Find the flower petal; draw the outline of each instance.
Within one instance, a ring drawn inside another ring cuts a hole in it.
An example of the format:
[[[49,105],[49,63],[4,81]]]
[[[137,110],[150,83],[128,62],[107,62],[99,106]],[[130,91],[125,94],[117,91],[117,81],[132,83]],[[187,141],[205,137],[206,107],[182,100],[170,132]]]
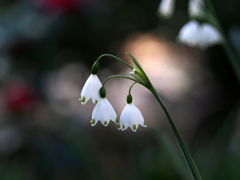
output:
[[[128,125],[129,117],[129,104],[127,104],[124,109],[120,117],[120,126],[119,130],[126,130],[128,128],[129,124]]]
[[[131,103],[126,105],[120,117],[120,129],[123,130],[127,129],[129,126],[135,133],[137,129],[139,124],[144,127],[146,127],[146,125],[144,123],[144,119],[141,113],[137,107],[133,104]]]
[[[99,90],[102,86],[102,85],[98,77],[96,76],[98,75],[91,74],[87,80],[83,88],[80,96],[81,104],[85,105],[84,104],[91,98],[93,103],[97,103],[100,97],[99,94]]]
[[[105,98],[100,98],[98,103],[95,106],[92,115],[92,126],[93,126],[100,120],[103,125],[106,126],[107,126],[110,120],[114,121],[115,123],[117,120],[117,116],[115,111],[109,101]]]

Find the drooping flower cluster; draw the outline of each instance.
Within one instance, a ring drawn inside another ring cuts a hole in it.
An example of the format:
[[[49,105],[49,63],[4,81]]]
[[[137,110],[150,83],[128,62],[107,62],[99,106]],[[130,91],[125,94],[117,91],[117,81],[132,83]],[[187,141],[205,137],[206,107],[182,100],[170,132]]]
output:
[[[202,49],[204,49],[213,45],[223,43],[223,38],[219,31],[218,30],[214,25],[212,15],[211,15],[209,10],[207,9],[203,0],[189,0],[188,9],[189,18],[193,19],[188,22],[181,28],[177,38],[178,41],[193,47],[198,47]],[[165,18],[170,18],[173,13],[174,0],[162,0],[159,6],[158,13],[163,14]]]
[[[170,115],[164,105],[157,92],[155,88],[150,81],[147,76],[143,69],[136,59],[131,55],[127,53],[133,61],[135,65],[134,68],[123,60],[117,57],[110,54],[106,54],[102,55],[97,59],[92,68],[92,73],[87,81],[84,86],[79,99],[84,105],[91,97],[94,104],[96,102],[92,115],[91,123],[93,127],[99,120],[105,126],[109,125],[110,120],[114,121],[116,124],[120,124],[119,130],[126,130],[129,126],[135,133],[139,125],[146,127],[143,116],[137,107],[132,103],[132,99],[131,90],[133,86],[137,83],[143,86],[149,90],[154,96],[158,100],[159,104],[163,109],[166,115],[168,121],[180,146],[179,146],[185,159],[187,164],[192,170],[190,174],[198,179],[202,179],[189,152],[176,127]],[[116,114],[113,108],[109,102],[106,98],[106,92],[104,86],[107,81],[113,78],[118,78],[116,77],[124,78],[133,81],[133,84],[130,86],[129,91],[127,98],[127,104],[121,114],[120,118],[120,122],[119,122]],[[109,56],[114,58],[120,61],[126,65],[134,71],[129,73],[134,77],[132,78],[120,75],[111,76],[107,78],[99,89],[99,80],[96,75],[98,71],[99,67],[98,61],[105,56]],[[96,96],[96,92],[99,93],[99,96]],[[99,99],[93,99],[97,97]]]
[[[96,74],[99,68],[99,64],[98,62],[93,65],[92,72],[90,76],[87,80],[83,88],[79,99],[83,105],[90,99],[92,99],[92,102],[96,104],[93,110],[92,115],[91,124],[92,126],[96,125],[99,120],[103,124],[101,125],[107,126],[111,120],[115,122],[115,123],[119,125],[120,123],[120,130],[126,130],[129,126],[135,133],[137,129],[139,124],[144,127],[147,127],[144,123],[144,119],[141,113],[137,107],[133,104],[132,103],[132,97],[129,93],[127,100],[128,103],[124,109],[120,117],[120,122],[119,120],[114,109],[106,97],[106,92],[104,87],[98,78]],[[138,77],[137,78],[142,81],[139,82],[141,83],[145,82],[141,79],[141,77],[145,77],[140,73]],[[136,68],[134,73],[130,73],[134,75],[136,73],[138,73],[138,71]]]

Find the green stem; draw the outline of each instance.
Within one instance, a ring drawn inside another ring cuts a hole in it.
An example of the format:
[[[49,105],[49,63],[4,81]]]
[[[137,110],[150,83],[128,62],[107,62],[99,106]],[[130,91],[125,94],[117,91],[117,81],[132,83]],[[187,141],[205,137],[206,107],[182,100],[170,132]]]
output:
[[[110,54],[104,54],[100,56],[99,56],[97,60],[95,61],[98,61],[103,57],[107,56],[112,57],[118,60],[130,68],[133,69],[133,67],[123,60],[122,59]]]
[[[129,93],[130,94],[131,89],[135,83],[138,83],[142,85],[152,92],[152,93],[156,98],[166,115],[172,129],[174,133],[181,150],[182,153],[188,166],[191,173],[193,179],[196,180],[202,180],[202,179],[194,162],[189,151],[188,150],[177,129],[168,112],[160,98],[156,90],[149,80],[146,74],[139,63],[138,62],[131,54],[127,53],[127,55],[129,55],[133,61],[136,67],[138,72],[141,75],[140,80],[141,78],[144,82],[143,83],[136,79],[120,75],[115,75],[108,78],[104,81],[103,86],[104,86],[107,81],[113,78],[117,78],[118,77],[128,79],[134,81],[130,88]],[[129,64],[117,57],[109,54],[106,54],[101,56],[96,60],[98,61],[101,57],[108,56],[113,57],[119,60],[132,69],[133,69]]]
[[[130,87],[129,90],[129,94],[131,94],[131,90],[133,86],[137,83],[139,82],[135,81]]]
[[[109,77],[103,82],[102,86],[104,86],[107,81],[113,78],[122,78],[131,80],[135,82],[136,83],[138,83],[144,86],[144,84],[140,82],[135,79],[125,76],[119,75],[114,75]]]
[[[174,133],[181,150],[186,162],[191,173],[193,179],[196,180],[202,180],[201,176],[192,158],[190,153],[177,129],[170,115],[164,105],[156,90],[152,84],[149,84],[151,85],[147,87],[152,93],[156,98],[163,110],[167,117],[168,121],[169,122],[172,129]]]

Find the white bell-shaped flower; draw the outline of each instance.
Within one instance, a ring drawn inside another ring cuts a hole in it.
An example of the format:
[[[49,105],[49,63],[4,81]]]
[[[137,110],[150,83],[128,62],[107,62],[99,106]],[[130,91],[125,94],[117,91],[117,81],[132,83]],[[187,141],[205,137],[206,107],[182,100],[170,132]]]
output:
[[[159,3],[158,12],[157,10],[158,15],[166,18],[170,18],[172,16],[174,8],[175,0],[162,0],[160,4]]]
[[[139,109],[133,104],[132,103],[131,95],[127,95],[130,96],[130,101],[128,101],[128,103],[125,107],[120,117],[120,126],[119,130],[126,130],[129,126],[135,133],[137,129],[139,124],[144,127],[146,127],[145,122],[144,124],[144,119]]]
[[[109,101],[105,98],[100,98],[98,102],[95,106],[92,115],[92,120],[90,121],[92,126],[94,126],[99,120],[105,126],[107,126],[110,120],[114,121],[117,125],[119,122],[116,113]]]
[[[195,20],[191,20],[181,28],[181,29],[178,36],[178,41],[179,41],[190,46],[196,46],[202,48],[200,49],[204,49],[210,46],[217,44],[224,42],[223,41],[222,37],[218,31],[215,27],[208,23],[201,24]]]
[[[91,98],[93,103],[97,103],[100,98],[99,94],[99,90],[102,86],[102,84],[99,79],[97,75],[95,74],[91,74],[87,80],[81,92],[79,100],[80,100],[83,105]]]

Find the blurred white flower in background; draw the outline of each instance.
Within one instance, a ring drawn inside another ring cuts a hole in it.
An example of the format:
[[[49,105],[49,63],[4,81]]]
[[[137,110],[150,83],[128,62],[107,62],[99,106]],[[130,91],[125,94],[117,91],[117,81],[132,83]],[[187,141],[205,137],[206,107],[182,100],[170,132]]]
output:
[[[179,41],[190,46],[197,47],[204,49],[210,46],[214,46],[213,45],[222,43],[223,41],[222,37],[219,32],[215,27],[208,23],[205,23],[201,24],[197,21],[195,20],[191,20],[181,28],[181,29],[178,36],[178,41]]]
[[[175,2],[175,0],[162,0],[160,4],[159,5],[157,13],[160,17],[169,18],[172,16],[174,8]]]
[[[189,4],[188,8],[189,16],[192,18],[196,18],[196,17],[200,18],[204,16],[204,2],[201,0],[189,0]]]

